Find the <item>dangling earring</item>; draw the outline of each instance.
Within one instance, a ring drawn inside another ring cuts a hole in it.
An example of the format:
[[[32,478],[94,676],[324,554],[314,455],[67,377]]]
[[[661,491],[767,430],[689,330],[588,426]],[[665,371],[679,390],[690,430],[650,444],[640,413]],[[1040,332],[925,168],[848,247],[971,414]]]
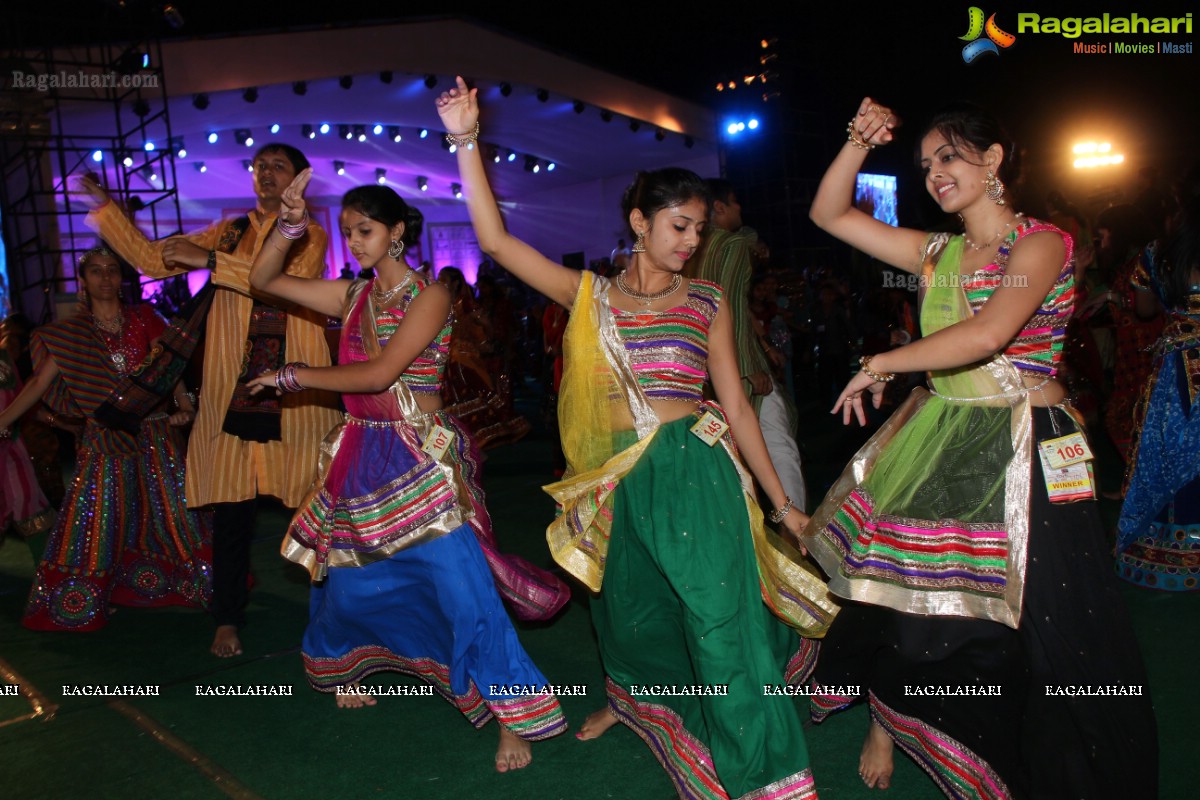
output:
[[[1006,202],[1003,198],[1005,191],[1005,186],[1002,182],[990,168],[986,174],[983,180],[985,195],[999,206],[1005,206]]]
[[[77,296],[79,304],[88,305],[89,296],[85,288],[81,284],[77,291]]]
[[[394,260],[399,261],[404,251],[405,247],[404,242],[394,239],[391,241],[387,250],[387,255]]]
[[[645,253],[646,251],[644,238],[645,238],[644,232],[638,232],[634,243],[631,249],[631,253]]]

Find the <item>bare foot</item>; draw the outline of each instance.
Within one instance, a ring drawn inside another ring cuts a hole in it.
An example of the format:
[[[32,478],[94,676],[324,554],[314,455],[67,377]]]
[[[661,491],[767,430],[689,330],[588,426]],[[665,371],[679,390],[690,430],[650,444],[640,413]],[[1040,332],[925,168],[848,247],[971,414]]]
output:
[[[598,738],[619,721],[608,706],[605,707],[589,715],[575,736],[579,740],[584,741]]]
[[[499,744],[495,759],[496,770],[501,773],[526,767],[531,763],[532,757],[530,744],[500,724]]]
[[[888,789],[894,768],[893,755],[893,742],[883,728],[872,720],[860,757],[859,774],[868,788]]]
[[[238,629],[236,625],[219,625],[216,630],[215,636],[210,649],[211,653],[219,657],[226,658],[241,655],[243,651],[238,634]]]
[[[360,688],[360,684],[356,681],[336,691],[336,704],[338,708],[357,708],[373,706],[377,705],[377,700],[373,695],[367,694],[360,694],[355,691]]]

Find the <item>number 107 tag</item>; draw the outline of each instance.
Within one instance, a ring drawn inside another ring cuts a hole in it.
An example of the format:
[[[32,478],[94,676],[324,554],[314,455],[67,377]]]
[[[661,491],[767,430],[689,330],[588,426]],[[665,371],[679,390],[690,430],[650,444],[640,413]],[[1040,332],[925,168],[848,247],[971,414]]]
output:
[[[421,449],[432,456],[436,460],[441,460],[454,438],[455,434],[451,431],[439,425],[434,426]]]
[[[1082,433],[1076,432],[1069,435],[1040,442],[1038,446],[1052,469],[1059,469],[1090,460],[1094,457]]]

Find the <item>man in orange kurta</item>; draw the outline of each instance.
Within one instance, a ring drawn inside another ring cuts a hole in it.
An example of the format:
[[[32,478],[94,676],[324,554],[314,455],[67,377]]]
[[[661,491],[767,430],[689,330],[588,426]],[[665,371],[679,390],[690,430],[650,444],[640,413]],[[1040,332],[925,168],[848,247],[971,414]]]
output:
[[[255,208],[243,218],[222,220],[197,233],[150,243],[114,203],[105,202],[88,218],[112,249],[149,277],[170,277],[188,269],[211,268],[217,286],[208,317],[199,412],[189,443],[186,470],[186,494],[189,508],[212,505],[214,513],[213,601],[210,609],[218,626],[211,652],[225,658],[242,653],[239,632],[248,598],[249,551],[254,525],[257,495],[274,495],[290,508],[299,506],[316,478],[319,444],[339,419],[334,394],[310,390],[282,397],[278,438],[268,441],[247,440],[224,430],[238,379],[253,344],[248,338],[257,301],[280,307],[280,301],[250,290],[248,273],[278,214],[281,193],[309,162],[298,149],[270,143],[258,151],[253,162]],[[284,362],[300,361],[315,367],[332,363],[324,335],[326,318],[303,308],[287,307]],[[286,273],[311,279],[322,276],[328,234],[313,220],[303,240],[286,256]],[[87,189],[100,198],[104,192],[92,184]]]

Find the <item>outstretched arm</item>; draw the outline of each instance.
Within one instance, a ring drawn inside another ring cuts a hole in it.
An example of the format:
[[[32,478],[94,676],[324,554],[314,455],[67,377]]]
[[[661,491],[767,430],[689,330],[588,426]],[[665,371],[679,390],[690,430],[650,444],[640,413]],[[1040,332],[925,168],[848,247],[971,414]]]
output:
[[[771,460],[756,416],[743,391],[732,333],[732,324],[726,303],[722,302],[709,332],[708,366],[710,379],[718,400],[724,409],[739,450],[747,465],[775,509],[783,508],[788,499]],[[798,538],[809,519],[800,509],[792,508],[781,523],[794,536]]]
[[[480,147],[461,147],[457,148],[458,165],[470,216],[481,249],[525,283],[566,308],[571,308],[580,282],[578,272],[551,261],[536,250],[507,232],[485,174]],[[476,130],[479,114],[475,89],[468,89],[464,80],[457,76],[455,88],[441,94],[437,101],[438,112],[446,129],[452,133],[462,135]]]
[[[90,226],[125,260],[146,276],[154,278],[172,277],[186,270],[205,268],[230,256],[214,252],[221,226],[213,225],[201,231],[184,236],[174,236],[155,242],[150,242],[91,176],[77,178],[77,186],[94,210],[86,218]]]
[[[248,276],[250,286],[255,289],[309,308],[332,317],[340,317],[350,281],[340,279],[326,280],[290,275],[284,272],[285,260],[292,247],[310,234],[307,229],[294,239],[287,237],[279,225],[271,227]],[[306,168],[300,172],[282,194],[279,218],[285,225],[296,226],[309,224],[303,193],[312,177],[312,168]],[[289,229],[294,235],[296,228]]]
[[[0,439],[9,438],[11,427],[31,408],[45,395],[55,377],[59,375],[59,369],[52,358],[45,358],[18,395],[13,399],[12,403],[0,411]]]
[[[328,390],[343,393],[373,393],[380,392],[390,387],[437,335],[446,323],[451,307],[449,292],[444,285],[434,282],[423,289],[411,303],[402,322],[383,348],[380,357],[363,362],[321,368],[303,367],[296,369],[296,380],[303,388]],[[277,372],[265,372],[248,383],[253,392],[277,386]]]
[[[856,176],[863,166],[868,150],[858,147],[848,139],[824,175],[810,209],[810,217],[816,225],[847,244],[894,267],[910,272],[919,272],[926,233],[914,229],[894,228],[861,211],[853,205]],[[862,142],[877,146],[891,142],[898,119],[891,111],[865,97],[851,122]]]

